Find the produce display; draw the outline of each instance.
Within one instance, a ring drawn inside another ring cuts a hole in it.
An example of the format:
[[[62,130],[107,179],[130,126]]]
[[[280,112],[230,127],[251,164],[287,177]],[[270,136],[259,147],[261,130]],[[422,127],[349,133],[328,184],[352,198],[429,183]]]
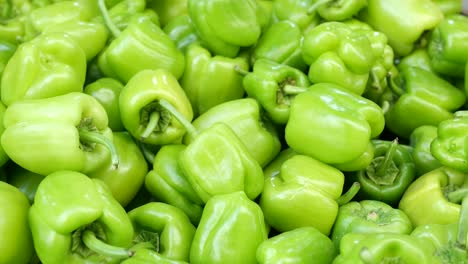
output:
[[[0,264],[152,264],[309,264],[414,264],[468,264],[468,1],[453,0],[0,0]]]

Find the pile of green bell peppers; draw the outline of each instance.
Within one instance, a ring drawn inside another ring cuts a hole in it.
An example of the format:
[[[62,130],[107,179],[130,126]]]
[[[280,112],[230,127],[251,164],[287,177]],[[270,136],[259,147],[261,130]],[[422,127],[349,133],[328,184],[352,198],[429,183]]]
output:
[[[0,0],[0,264],[124,263],[201,264],[403,263],[468,264],[468,18],[460,0],[18,0]]]

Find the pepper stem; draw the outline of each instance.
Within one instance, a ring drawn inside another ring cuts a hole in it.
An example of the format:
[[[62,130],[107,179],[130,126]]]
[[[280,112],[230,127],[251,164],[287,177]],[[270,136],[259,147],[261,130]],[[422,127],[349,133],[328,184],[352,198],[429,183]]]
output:
[[[91,250],[101,255],[106,256],[118,258],[127,258],[133,255],[132,251],[128,250],[124,248],[114,246],[107,244],[101,240],[97,238],[95,234],[90,230],[86,230],[83,232],[82,239],[83,243]]]
[[[393,92],[399,96],[403,95],[405,92],[406,91],[395,82],[395,78],[392,74],[388,74],[386,78],[387,78],[387,81],[388,85]]]
[[[447,198],[450,202],[455,203],[460,203],[466,197],[468,197],[468,188],[461,188],[447,194]]]
[[[310,15],[311,15],[316,12],[319,7],[333,1],[334,0],[320,0],[316,2],[310,6],[307,10],[307,14]]]
[[[286,95],[296,95],[307,91],[309,89],[302,87],[286,84],[282,89],[283,93]]]
[[[372,86],[372,87],[376,88],[380,93],[381,91],[382,93],[383,89],[381,85],[378,76],[377,78],[377,74],[375,70],[371,70]]]
[[[457,239],[457,243],[459,247],[465,249],[463,250],[468,250],[468,246],[467,242],[468,236],[468,195],[466,195],[463,199],[462,201],[460,215],[458,223]]]
[[[173,117],[182,124],[182,125],[186,130],[188,134],[192,137],[196,137],[198,133],[195,127],[174,107],[171,103],[164,99],[159,99],[159,104],[172,114]]]
[[[102,16],[104,20],[105,24],[111,33],[114,37],[118,37],[121,33],[121,32],[118,28],[114,23],[110,17],[108,10],[106,6],[105,0],[98,0],[98,5]]]
[[[95,143],[104,145],[110,152],[111,156],[112,167],[113,169],[117,169],[119,165],[119,157],[116,149],[115,146],[111,140],[100,133],[98,132],[91,131],[84,129],[79,129],[79,133],[80,141],[82,141],[88,143]]]
[[[148,137],[149,137],[158,125],[160,118],[160,113],[156,111],[155,111],[151,113],[149,117],[149,121],[145,129],[141,135],[141,141],[143,141]]]
[[[393,160],[394,157],[398,146],[398,138],[395,138],[392,142],[384,157],[383,163],[379,164],[375,174],[378,177],[384,177],[388,172],[389,167],[391,166],[394,161]]]
[[[355,181],[345,194],[341,195],[336,201],[338,204],[340,206],[350,202],[359,191],[360,189],[360,183]]]

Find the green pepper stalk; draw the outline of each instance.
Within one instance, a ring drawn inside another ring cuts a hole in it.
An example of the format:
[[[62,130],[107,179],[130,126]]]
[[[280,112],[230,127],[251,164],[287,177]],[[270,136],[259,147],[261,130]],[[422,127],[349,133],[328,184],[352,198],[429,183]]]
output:
[[[374,147],[374,157],[370,165],[364,169],[356,172],[352,177],[362,185],[358,196],[362,199],[378,200],[393,205],[398,202],[406,189],[415,178],[415,166],[412,158],[410,149],[406,146],[398,145],[398,139],[391,141],[375,140],[371,141]]]

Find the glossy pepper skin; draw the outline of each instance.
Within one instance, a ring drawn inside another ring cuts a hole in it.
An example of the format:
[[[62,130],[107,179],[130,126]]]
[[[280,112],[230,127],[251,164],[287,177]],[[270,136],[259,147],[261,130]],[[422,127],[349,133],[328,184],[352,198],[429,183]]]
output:
[[[267,239],[268,234],[261,208],[247,197],[244,192],[233,192],[235,193],[215,196],[208,201],[204,208],[201,220],[196,230],[190,253],[190,263],[197,264],[201,263],[205,264],[218,263],[256,263],[256,251],[259,245]]]
[[[243,86],[248,96],[257,100],[265,110],[269,118],[276,124],[286,124],[289,117],[289,109],[291,102],[298,93],[306,91],[310,84],[307,76],[299,70],[290,66],[282,64],[266,59],[257,59],[253,67],[253,72],[247,74],[243,79]]]
[[[302,57],[303,33],[299,26],[293,22],[288,20],[285,20],[274,23],[263,32],[253,49],[251,57],[251,63],[253,66],[255,62],[260,59],[265,59],[274,61],[278,63],[288,65],[294,68],[296,68],[302,71],[306,70],[307,66]],[[276,3],[280,1],[275,1]]]
[[[336,248],[339,249],[341,239],[348,233],[361,233],[366,234],[383,233],[410,234],[413,229],[411,221],[405,213],[401,210],[392,208],[391,206],[381,201],[375,200],[363,200],[359,201],[353,201],[340,206],[336,220],[331,234],[331,238]]]
[[[416,168],[416,175],[420,176],[428,172],[438,168],[442,166],[440,162],[434,157],[431,151],[431,144],[434,139],[437,138],[437,127],[435,126],[424,125],[417,128],[411,133],[409,140],[410,146],[413,148],[412,153],[413,160]]]
[[[430,264],[434,263],[431,248],[430,246],[413,237],[408,234],[382,233],[367,234],[361,233],[351,233],[344,236],[340,245],[340,254],[333,260],[332,264],[346,264],[385,263],[419,263]]]
[[[121,82],[117,80],[112,78],[108,78],[104,77],[86,85],[84,88],[84,93],[88,94],[96,98],[106,111],[108,118],[109,123],[108,125],[113,132],[124,131],[125,129],[122,123],[121,118],[119,104],[119,100],[120,94],[124,86]]]
[[[320,3],[317,9],[319,16],[326,20],[331,21],[343,21],[349,19],[358,14],[360,10],[361,10],[367,6],[367,0],[327,0],[325,1],[318,1],[315,3]]]
[[[396,100],[385,115],[386,121],[386,125],[390,131],[403,138],[408,138],[413,130],[422,125],[438,125],[441,121],[453,118],[453,112],[460,108],[465,103],[466,98],[463,92],[444,79],[432,73],[418,67],[403,68],[400,74],[391,85],[394,92],[397,96]],[[404,89],[399,88],[400,84]],[[410,118],[416,116],[419,118]]]
[[[452,119],[447,120],[440,122],[437,128],[437,135],[431,143],[430,148],[432,154],[441,164],[464,172],[468,172],[468,164],[467,160],[468,154],[465,143],[466,137],[466,133],[468,130],[468,111],[456,111]]]
[[[153,235],[159,237],[157,246],[154,250],[163,257],[171,260],[184,261],[189,262],[189,257],[191,245],[195,232],[195,228],[183,211],[171,205],[158,202],[151,202],[131,210],[128,215],[133,224],[135,231],[135,241],[142,242],[150,242],[145,240],[146,234],[150,237]]]
[[[468,175],[455,169],[443,166],[427,173],[416,179],[408,188],[405,192],[400,201],[398,208],[404,211],[412,221],[414,227],[427,224],[448,224],[457,222],[460,214],[461,206],[456,199],[457,192],[468,189]]]
[[[428,53],[431,59],[431,64],[436,72],[445,75],[457,77],[464,77],[464,70],[463,66],[468,62],[468,19],[466,16],[459,14],[453,14],[455,15],[450,15],[444,18],[431,33],[428,45]]]
[[[14,102],[23,99],[31,99],[46,98],[61,95],[72,92],[82,92],[86,73],[86,57],[84,52],[80,46],[70,37],[63,33],[49,33],[51,34],[42,35],[32,40],[19,45],[17,50],[10,59],[4,70],[1,81],[1,99],[4,104],[8,106]]]
[[[336,253],[330,238],[326,236],[313,227],[303,227],[282,233],[262,242],[258,247],[256,253],[258,263],[263,264],[275,264],[298,263],[309,263],[326,264],[331,263]]]
[[[159,104],[162,99],[166,100],[172,105],[190,122],[193,117],[193,113],[190,102],[177,80],[175,76],[168,71],[163,69],[156,70],[143,70],[139,72],[126,83],[119,96],[119,106],[123,125],[138,141],[155,145],[160,145],[172,143],[176,143],[181,140],[185,133],[185,128],[164,108]]]
[[[148,165],[140,149],[134,140],[128,132],[113,132],[113,141],[119,160],[119,164],[118,168],[114,168],[110,155],[106,160],[105,165],[87,174],[90,178],[96,178],[102,180],[109,188],[114,198],[124,207],[135,197],[139,189],[143,186],[146,175],[148,171]]]
[[[253,200],[262,192],[264,179],[261,166],[253,157],[234,131],[227,125],[223,123],[217,123],[199,133],[189,145],[181,153],[179,159],[179,164],[188,181],[203,202],[205,203],[213,196],[241,191],[245,192],[246,196]]]
[[[14,44],[7,41],[0,40],[0,86],[1,84],[1,79],[5,68],[8,62],[15,52],[17,48],[17,45]]]
[[[185,61],[184,56],[180,50],[178,50],[173,40],[157,25],[150,18],[143,18],[141,19],[133,19],[129,24],[105,49],[99,56],[98,64],[101,71],[108,77],[116,78],[125,83],[129,81],[132,77],[142,70],[151,69],[155,70],[160,69],[164,69],[172,73],[177,80],[184,71],[184,67]]]
[[[193,25],[193,23],[189,15],[186,14],[175,17],[168,21],[168,23],[163,27],[163,31],[174,41],[178,49],[185,53],[188,46],[195,42],[199,42],[199,38]]]
[[[382,109],[372,101],[350,92],[337,85],[324,83],[314,85],[307,91],[296,96],[290,107],[290,116],[285,129],[285,138],[288,146],[301,154],[307,155],[328,164],[338,165],[342,169],[353,171],[365,168],[371,162],[373,154],[371,139],[377,137],[382,131],[384,127],[384,117]]]
[[[272,8],[273,16],[273,21],[281,22],[284,21],[290,21],[295,24],[303,31],[307,31],[308,28],[312,28],[318,24],[320,19],[315,9],[311,11],[313,12],[309,12],[309,8],[313,6],[316,1],[312,0],[277,0],[273,2],[273,10]]]
[[[265,183],[259,203],[261,207],[267,222],[272,228],[281,232],[289,231],[300,227],[311,226],[315,228],[325,235],[329,235],[334,222],[337,215],[339,206],[336,200],[340,197],[343,189],[344,179],[343,173],[337,169],[312,158],[307,156],[299,155],[289,148],[279,154],[277,158],[264,169]]]
[[[356,94],[361,95],[365,90],[371,69],[376,60],[376,58],[372,52],[369,52],[372,48],[371,42],[368,37],[360,32],[353,30],[353,28],[345,23],[332,21],[322,23],[305,33],[302,53],[304,60],[309,66],[308,74],[309,78],[312,83],[334,83]]]
[[[267,165],[280,151],[281,145],[278,133],[270,121],[263,118],[261,113],[262,109],[259,103],[254,98],[245,98],[234,100],[217,105],[195,119],[192,123],[195,128],[200,132],[206,130],[216,123],[221,122],[230,127],[245,146],[252,157],[263,167]],[[184,144],[189,144],[194,140],[194,136],[189,133],[185,135]]]
[[[41,182],[37,190],[34,202],[29,212],[29,222],[36,252],[40,260],[44,263],[103,263],[117,263],[128,256],[122,255],[103,256],[99,253],[100,247],[86,241],[91,237],[112,246],[125,248],[131,245],[134,234],[132,224],[124,209],[115,199],[102,181],[95,179],[91,179],[82,173],[66,170],[50,174]],[[69,188],[71,183],[74,188]]]
[[[363,9],[359,16],[362,21],[367,23],[377,31],[384,33],[388,38],[390,44],[398,56],[404,56],[409,54],[414,49],[414,45],[423,33],[424,31],[434,29],[443,18],[443,14],[439,7],[432,0],[414,0],[402,1],[394,0],[390,1],[384,0],[368,0],[367,7]]]
[[[157,200],[174,206],[180,209],[189,217],[190,221],[196,225],[199,223],[203,209],[202,205],[204,204],[197,194],[184,174],[179,164],[179,158],[181,154],[186,148],[186,146],[182,144],[171,144],[160,147],[162,148],[156,153],[153,163],[153,169],[149,171],[145,178],[145,187]]]
[[[373,140],[374,156],[371,163],[365,169],[357,171],[352,179],[359,182],[361,187],[357,196],[361,199],[377,200],[392,205],[397,205],[401,197],[407,188],[416,177],[416,168],[411,153],[411,149],[404,145],[398,144],[397,140],[390,141],[384,140]]]
[[[14,162],[28,170],[39,174],[46,175],[59,170],[70,170],[88,173],[102,166],[108,156],[112,156],[114,166],[118,166],[118,155],[113,154],[112,133],[108,126],[108,120],[105,110],[96,99],[89,95],[75,92],[49,98],[25,100],[18,101],[9,106],[5,112],[3,122],[5,126],[5,130],[1,138],[1,143],[6,153]],[[98,137],[105,144],[93,144],[97,141],[93,137]]]
[[[231,58],[220,56],[212,56],[208,50],[196,43],[186,48],[185,59],[186,63],[184,73],[180,81],[181,85],[190,101],[195,116],[202,114],[214,106],[224,102],[242,98],[244,94],[242,83],[243,76],[236,71],[236,67],[241,71],[248,71],[249,65],[246,59],[241,57]]]
[[[219,55],[227,57],[234,57],[239,53],[240,47],[247,47],[256,43],[261,34],[262,26],[260,16],[261,9],[255,0],[223,0],[219,1],[201,0],[188,0],[188,12],[199,37],[202,45],[207,47],[214,55]]]
[[[2,216],[2,223],[0,226],[0,232],[2,235],[2,239],[0,243],[0,248],[3,252],[0,256],[0,263],[20,263],[24,264],[29,263],[33,255],[34,247],[28,220],[28,215],[30,204],[25,194],[24,194],[17,188],[5,182],[0,182],[0,201],[2,205],[0,208],[0,212]]]
[[[143,247],[139,249],[134,252],[132,257],[126,259],[119,264],[188,264],[188,262],[168,259],[162,256],[155,251],[151,249]]]

